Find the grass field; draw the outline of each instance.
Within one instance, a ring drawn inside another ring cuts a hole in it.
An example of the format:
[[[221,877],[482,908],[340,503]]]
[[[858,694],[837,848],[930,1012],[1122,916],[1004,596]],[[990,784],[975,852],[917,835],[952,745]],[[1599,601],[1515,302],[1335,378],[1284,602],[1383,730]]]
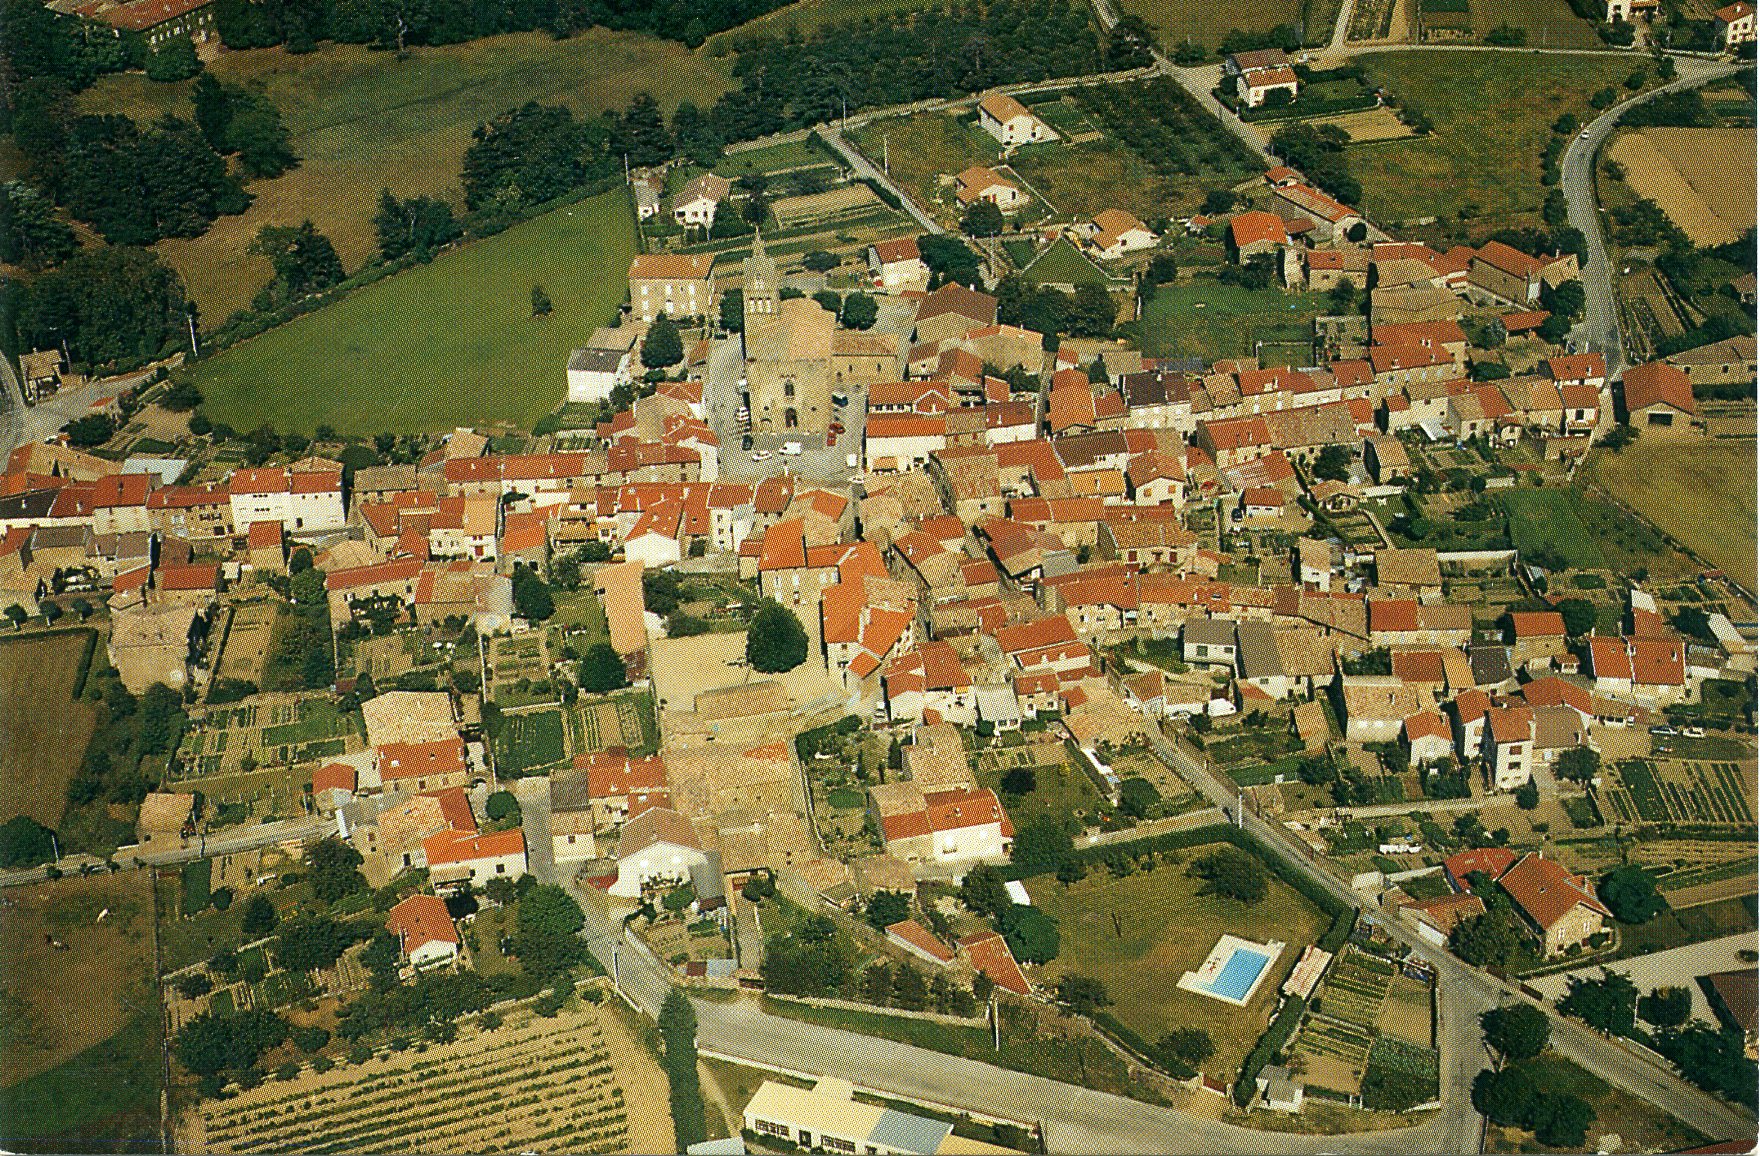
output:
[[[1150,25],[1162,46],[1170,50],[1189,42],[1214,50],[1230,30],[1265,31],[1283,24],[1305,26],[1307,44],[1323,43],[1330,34],[1340,6],[1338,0],[1266,0],[1248,5],[1227,3],[1223,0],[1205,0],[1192,4],[1169,4],[1156,0],[1121,0],[1118,6],[1123,13],[1137,15]]]
[[[596,28],[564,41],[536,32],[489,38],[453,46],[414,49],[407,60],[360,46],[327,44],[317,53],[290,56],[279,48],[225,53],[209,67],[217,79],[263,89],[279,107],[302,165],[278,178],[249,185],[256,201],[244,215],[221,219],[200,238],[161,242],[158,250],[183,274],[207,324],[216,324],[251,298],[270,278],[268,262],[245,249],[265,224],[295,225],[308,216],[332,241],[351,272],[374,251],[371,217],[384,186],[405,197],[423,193],[460,202],[458,183],[461,158],[477,125],[528,100],[566,105],[586,114],[625,106],[636,91],[649,90],[668,111],[683,98],[707,107],[730,85],[726,64],[673,42]],[[136,73],[103,78],[80,98],[84,107],[150,119],[167,110],[190,116],[189,84],[155,84]],[[551,288],[560,310],[564,297]]]
[[[959,117],[941,113],[874,121],[851,133],[850,137],[870,159],[888,164],[887,171],[896,184],[928,211],[953,221],[960,214],[951,183],[943,186],[940,177],[955,175],[973,165],[995,165],[1000,155],[1000,146],[988,134]]]
[[[1646,452],[1643,441],[1619,454],[1596,452],[1591,459],[1592,477],[1620,500],[1630,505],[1682,542],[1751,588],[1756,576],[1756,501],[1754,487],[1756,452],[1752,438],[1677,442],[1658,452]]]
[[[1278,289],[1252,290],[1202,277],[1159,288],[1154,298],[1144,306],[1138,326],[1143,353],[1152,356],[1200,356],[1208,363],[1222,358],[1254,356],[1254,340],[1310,344],[1312,335],[1311,318],[1328,311],[1327,296],[1319,293],[1286,293]],[[1301,351],[1296,345],[1281,345],[1265,350],[1268,364],[1305,364],[1307,359],[1292,356]]]
[[[158,990],[152,976],[153,906],[149,873],[138,871],[74,878],[9,890],[4,936],[0,938],[0,1072],[0,1141],[11,1150],[118,1151],[155,1149],[160,1093]],[[44,941],[47,934],[68,946],[59,951]]]
[[[1565,0],[1505,0],[1501,3],[1488,3],[1481,0],[1469,6],[1475,34],[1481,38],[1503,24],[1527,32],[1526,48],[1594,48],[1602,46],[1591,23],[1575,15]]]
[[[1024,279],[1033,283],[1067,284],[1076,285],[1091,283],[1104,285],[1107,280],[1105,273],[1082,253],[1066,238],[1061,238],[1039,255],[1023,272]]]
[[[1651,1104],[1607,1084],[1602,1078],[1549,1051],[1519,1064],[1539,1086],[1556,1095],[1575,1095],[1587,1101],[1595,1111],[1595,1119],[1587,1134],[1591,1144],[1599,1137],[1613,1132],[1623,1140],[1620,1151],[1677,1151],[1702,1143],[1709,1139]],[[1566,1151],[1542,1146],[1531,1135],[1493,1126],[1488,1129],[1485,1147],[1486,1152],[1543,1152]]]
[[[786,37],[791,31],[807,36],[827,26],[925,8],[923,0],[798,0],[711,38],[707,46],[712,51],[718,51],[754,35]]]
[[[71,701],[90,631],[78,630],[15,638],[0,644],[0,821],[22,813],[51,828],[58,826],[64,813],[67,783],[77,771],[96,724],[96,708],[91,704]]]
[[[1399,103],[1422,109],[1434,121],[1435,131],[1429,137],[1356,148],[1347,153],[1351,169],[1364,186],[1364,209],[1384,225],[1427,216],[1456,221],[1464,207],[1472,211],[1468,225],[1486,231],[1507,225],[1538,224],[1542,195],[1540,154],[1551,134],[1551,124],[1563,113],[1589,114],[1588,96],[1605,85],[1619,85],[1638,63],[1634,58],[1595,55],[1547,56],[1508,52],[1411,52],[1379,54],[1366,58],[1369,82],[1386,86]],[[1499,139],[1499,149],[1484,149],[1483,140]]]
[[[1151,1043],[1175,1027],[1196,1026],[1210,1031],[1218,1049],[1204,1067],[1209,1074],[1230,1077],[1264,1030],[1278,987],[1305,945],[1314,942],[1327,926],[1327,917],[1287,885],[1270,879],[1265,900],[1251,907],[1218,896],[1197,894],[1203,881],[1187,876],[1183,863],[1119,879],[1100,869],[1070,887],[1041,881],[1036,888],[1037,905],[1059,922],[1062,952],[1046,971],[1094,976],[1106,984],[1116,1018]],[[1223,932],[1256,941],[1281,940],[1288,946],[1245,1009],[1174,986],[1184,972],[1199,967]],[[1184,852],[1188,863],[1215,848],[1201,847]]]
[[[1245,171],[1229,168],[1178,179],[1159,175],[1135,153],[1105,136],[1073,145],[1037,146],[1017,153],[1009,163],[1037,192],[1054,206],[1060,218],[1090,218],[1106,208],[1121,208],[1147,222],[1197,210],[1207,190],[1233,184],[1245,176]]]
[[[547,214],[381,282],[238,346],[197,367],[209,416],[246,430],[266,422],[281,431],[310,431],[326,422],[343,434],[370,434],[380,430],[421,431],[503,422],[526,428],[560,402],[564,392],[563,367],[571,348],[614,315],[625,294],[624,274],[636,245],[628,192],[620,189]],[[556,307],[547,318],[530,317],[530,291],[533,283],[544,285]]]
[[[979,786],[995,790],[1016,829],[1036,818],[1046,816],[1061,820],[1073,818],[1084,826],[1094,826],[1100,813],[1109,809],[1104,798],[1084,771],[1070,762],[1063,744],[1046,744],[1003,749],[974,756],[972,763]],[[1026,767],[1032,770],[1034,783],[1033,791],[1017,794],[1002,791],[1002,780],[1009,770]]]

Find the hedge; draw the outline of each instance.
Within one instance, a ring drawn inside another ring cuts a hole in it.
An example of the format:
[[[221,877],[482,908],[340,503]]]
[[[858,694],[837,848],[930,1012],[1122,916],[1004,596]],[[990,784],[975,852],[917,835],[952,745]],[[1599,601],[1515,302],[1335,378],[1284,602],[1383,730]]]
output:
[[[1237,1105],[1244,1108],[1251,1102],[1256,1092],[1256,1079],[1261,1071],[1288,1042],[1299,1024],[1306,1007],[1306,1000],[1291,995],[1287,1000],[1269,1028],[1244,1060],[1234,1088],[1234,1099]]]

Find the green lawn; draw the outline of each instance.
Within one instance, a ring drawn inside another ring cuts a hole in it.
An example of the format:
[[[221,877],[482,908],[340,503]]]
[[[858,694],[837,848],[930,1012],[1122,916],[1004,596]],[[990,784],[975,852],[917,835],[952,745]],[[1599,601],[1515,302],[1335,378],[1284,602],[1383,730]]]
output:
[[[1160,175],[1132,151],[1107,136],[1073,145],[1038,146],[1022,150],[1010,159],[1010,166],[1053,206],[1061,219],[1090,218],[1109,208],[1122,208],[1145,222],[1197,210],[1207,190],[1233,184],[1245,177],[1248,170],[1228,164],[1193,175],[1172,178]]]
[[[1538,55],[1514,52],[1382,52],[1364,58],[1369,82],[1385,86],[1399,103],[1422,109],[1434,122],[1436,132],[1426,137],[1358,147],[1348,151],[1349,165],[1364,188],[1364,208],[1386,226],[1430,215],[1454,224],[1463,208],[1473,208],[1468,227],[1487,232],[1506,225],[1537,224],[1543,195],[1540,155],[1551,134],[1551,125],[1562,113],[1591,114],[1588,97],[1602,86],[1618,84],[1645,59],[1632,55]],[[1497,149],[1483,147],[1487,140],[1497,140]]]
[[[1559,489],[1511,490],[1498,498],[1509,517],[1509,535],[1516,548],[1525,555],[1547,547],[1561,555],[1567,567],[1574,569],[1604,569],[1607,562],[1595,540],[1578,515],[1579,502],[1571,491]]]
[[[161,1076],[161,1020],[156,1005],[132,1016],[120,1032],[59,1065],[0,1090],[0,1130],[9,1149],[20,1151],[157,1151]],[[134,996],[151,1001],[157,992],[137,985],[129,989]]]
[[[1223,284],[1211,278],[1203,277],[1158,289],[1137,323],[1143,352],[1150,356],[1199,356],[1207,363],[1224,358],[1254,356],[1254,340],[1307,344],[1312,338],[1312,318],[1329,311],[1326,293],[1287,293],[1278,289],[1253,290]],[[1295,356],[1300,350],[1298,344],[1280,345],[1263,350],[1267,364],[1305,363],[1308,358]]]
[[[1001,767],[990,761],[973,761],[979,785],[997,791],[999,798],[1017,829],[1036,818],[1046,816],[1060,820],[1073,819],[1084,825],[1092,825],[1099,814],[1110,809],[1086,772],[1070,763],[1065,746],[1014,748],[1018,751],[1041,750],[1054,762],[1047,765],[1033,767],[1034,790],[1020,795],[1002,791],[1001,783],[1007,768]]]
[[[1151,1043],[1178,1026],[1201,1027],[1210,1032],[1218,1050],[1203,1070],[1222,1079],[1231,1078],[1266,1026],[1280,984],[1306,947],[1324,933],[1329,919],[1297,892],[1275,879],[1268,880],[1267,898],[1253,906],[1198,892],[1203,881],[1187,876],[1187,865],[1221,845],[1206,845],[1181,852],[1182,862],[1119,879],[1103,868],[1093,869],[1085,880],[1067,887],[1043,877],[1032,884],[1035,903],[1059,922],[1062,954],[1045,970],[1059,974],[1076,973],[1101,979],[1113,1002],[1112,1015]],[[1200,965],[1224,932],[1261,942],[1277,938],[1287,946],[1245,1009],[1175,987],[1182,974]]]
[[[245,430],[267,422],[278,430],[311,432],[321,422],[345,434],[371,434],[379,430],[426,431],[501,422],[527,428],[562,400],[567,353],[595,328],[609,321],[626,295],[625,273],[636,244],[628,192],[621,189],[543,215],[379,283],[236,347],[197,367],[209,416]],[[550,317],[530,317],[530,289],[535,282],[545,287],[556,306]]]
[[[561,762],[564,755],[562,719],[560,711],[550,710],[506,717],[495,740],[496,766],[499,776],[505,778],[513,777]]]
[[[202,324],[214,325],[245,304],[270,279],[269,263],[246,251],[261,225],[297,223],[307,216],[334,242],[346,268],[354,270],[375,251],[371,217],[384,186],[401,196],[422,194],[458,200],[459,164],[477,125],[527,101],[566,105],[583,114],[625,108],[634,92],[648,90],[668,111],[684,98],[707,108],[730,84],[728,62],[652,36],[594,28],[563,41],[538,32],[498,36],[456,45],[413,49],[406,59],[362,46],[329,44],[310,54],[290,54],[278,48],[223,53],[208,66],[217,79],[264,90],[282,113],[301,166],[274,180],[251,182],[254,205],[242,216],[223,218],[199,238],[161,242],[157,249],[182,273],[200,307]],[[79,98],[82,108],[150,120],[167,111],[190,116],[189,82],[155,85],[138,72],[104,77]]]

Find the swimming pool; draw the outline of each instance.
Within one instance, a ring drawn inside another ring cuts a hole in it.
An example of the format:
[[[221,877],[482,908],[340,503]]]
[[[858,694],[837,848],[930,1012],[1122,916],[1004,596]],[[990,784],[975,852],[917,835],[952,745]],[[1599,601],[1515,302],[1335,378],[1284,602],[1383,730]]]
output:
[[[1270,963],[1270,956],[1261,953],[1237,947],[1221,970],[1207,987],[1210,992],[1229,1000],[1238,1002],[1243,1001],[1254,986],[1260,975]]]

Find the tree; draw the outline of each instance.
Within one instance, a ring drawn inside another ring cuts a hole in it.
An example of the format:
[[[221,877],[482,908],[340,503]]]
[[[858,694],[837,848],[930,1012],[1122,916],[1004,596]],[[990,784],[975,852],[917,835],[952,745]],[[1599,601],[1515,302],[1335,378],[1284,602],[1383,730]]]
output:
[[[344,270],[332,244],[308,219],[295,227],[263,226],[250,246],[250,252],[270,258],[274,273],[272,280],[259,297],[260,307],[273,308],[300,300],[343,281]]]
[[[387,262],[412,253],[425,262],[435,252],[457,238],[461,232],[448,202],[424,196],[399,201],[386,188],[382,192],[379,208],[373,219],[381,255]],[[534,296],[534,315],[538,302]]]
[[[876,323],[878,316],[878,302],[873,296],[858,291],[849,293],[843,298],[840,322],[845,328],[857,330],[868,330]]]
[[[995,917],[1013,904],[1006,891],[1000,874],[994,867],[987,864],[978,864],[967,872],[960,889],[960,898],[967,908],[982,916]]]
[[[213,988],[213,983],[205,973],[197,971],[186,974],[178,978],[174,985],[180,994],[187,998],[193,999],[208,994]]]
[[[644,367],[651,369],[664,369],[680,363],[684,356],[682,339],[675,323],[663,313],[652,322],[641,350],[641,360]]]
[[[1347,447],[1337,444],[1325,446],[1316,459],[1312,471],[1315,478],[1342,481],[1348,481],[1350,476],[1351,452]]]
[[[1627,865],[1613,869],[1602,877],[1597,889],[1598,896],[1620,922],[1628,924],[1645,923],[1668,907],[1666,901],[1657,893],[1653,876],[1646,870],[1636,865]]]
[[[1031,767],[1015,767],[1004,773],[999,784],[1003,793],[1018,796],[1032,793],[1036,788],[1037,783],[1036,770]]]
[[[1469,918],[1458,923],[1451,933],[1449,944],[1451,950],[1464,961],[1474,966],[1503,966],[1520,948],[1518,933],[1507,910],[1500,906],[1489,910],[1486,914]]]
[[[1077,974],[1069,974],[1059,978],[1056,984],[1057,999],[1077,1014],[1086,1015],[1112,1003],[1103,983],[1096,978]]]
[[[878,891],[868,901],[864,917],[870,925],[880,930],[909,918],[910,914],[910,897],[903,891]]]
[[[17,325],[21,345],[28,348],[57,348],[65,341],[73,361],[94,365],[157,355],[182,333],[189,313],[180,278],[152,250],[104,245],[74,254],[59,268],[33,278],[26,287],[19,283]]]
[[[1596,625],[1596,613],[1594,604],[1586,599],[1576,598],[1568,598],[1557,603],[1555,607],[1563,618],[1567,633],[1574,638],[1588,633]]]
[[[402,954],[401,945],[397,937],[388,930],[381,928],[374,935],[360,956],[361,964],[366,967],[380,986],[389,987],[395,983]]]
[[[943,234],[925,234],[918,237],[919,255],[931,271],[930,289],[952,282],[971,287],[982,283],[981,261],[977,253],[957,238]]]
[[[530,294],[531,316],[535,318],[549,316],[553,310],[553,303],[544,287],[540,284],[533,283]]]
[[[1537,784],[1531,778],[1515,789],[1513,796],[1518,808],[1525,811],[1532,811],[1537,808],[1539,801],[1539,792]]]
[[[1011,852],[1012,861],[1019,864],[1054,869],[1066,859],[1073,849],[1073,841],[1062,821],[1050,815],[1041,814],[1030,819],[1017,830]]]
[[[512,591],[515,613],[533,623],[546,620],[554,614],[555,608],[553,595],[549,587],[534,569],[517,563],[512,578]]]
[[[960,223],[961,230],[967,235],[977,237],[993,237],[999,235],[1006,226],[1005,218],[997,205],[987,200],[979,200],[973,202],[962,215]]]
[[[734,288],[726,291],[722,296],[719,303],[719,327],[730,333],[737,333],[743,331],[743,289]]]
[[[1540,1143],[1550,1147],[1581,1150],[1585,1142],[1588,1129],[1595,1119],[1595,1112],[1590,1104],[1578,1096],[1569,1094],[1543,1094],[1536,1097],[1530,1111],[1527,1123]]]
[[[320,1051],[330,1041],[331,1033],[326,1029],[315,1026],[295,1027],[290,1033],[292,1041],[299,1050],[308,1054]]]
[[[147,52],[144,68],[147,78],[153,82],[174,83],[189,79],[202,70],[202,64],[197,55],[192,41],[187,38],[173,38],[164,48]]]
[[[1558,758],[1554,766],[1554,772],[1558,777],[1578,782],[1588,782],[1599,773],[1600,763],[1599,753],[1589,747],[1574,747],[1563,752]]]
[[[1662,986],[1639,998],[1636,1007],[1637,1017],[1659,1028],[1675,1028],[1686,1022],[1691,1013],[1691,994],[1687,988],[1676,986]]]
[[[1216,1049],[1213,1039],[1206,1030],[1199,1028],[1179,1028],[1163,1037],[1157,1046],[1157,1050],[1170,1054],[1188,1066],[1196,1068],[1215,1054]]]
[[[1081,861],[1074,858],[1068,858],[1058,868],[1056,872],[1056,879],[1067,887],[1085,878],[1087,873],[1087,866]]]
[[[485,804],[485,813],[490,821],[500,823],[511,821],[511,825],[517,825],[521,819],[521,807],[511,791],[499,790],[490,794]]]
[[[1505,1061],[1520,1061],[1539,1055],[1545,1048],[1549,1039],[1549,1019],[1539,1008],[1525,1004],[1516,1004],[1489,1009],[1480,1018],[1486,1043],[1503,1056]]]
[[[17,264],[34,271],[62,262],[78,250],[78,242],[71,228],[55,214],[53,202],[34,186],[21,181],[8,181],[0,185],[0,261]]]
[[[577,902],[559,886],[545,884],[534,887],[519,903],[513,940],[514,951],[525,971],[543,979],[556,975],[583,959],[586,948],[578,933],[584,924],[584,916]]]
[[[583,656],[579,670],[579,683],[582,690],[592,694],[607,693],[629,685],[625,664],[610,643],[601,641],[591,645]]]
[[[1188,870],[1191,875],[1207,880],[1202,893],[1218,894],[1251,906],[1261,902],[1267,893],[1267,877],[1264,867],[1249,853],[1231,845],[1219,848],[1198,859]]]
[[[1494,1124],[1507,1127],[1526,1127],[1533,1104],[1540,1093],[1530,1074],[1520,1067],[1510,1067],[1497,1071],[1487,1070],[1479,1072],[1472,1085],[1471,1100],[1474,1108]]]
[[[679,988],[673,987],[668,992],[656,1021],[663,1045],[662,1061],[668,1075],[676,1151],[683,1152],[690,1145],[701,1142],[706,1134],[703,1105],[697,1071],[696,1018],[688,1000]]]
[[[805,268],[813,272],[822,273],[828,272],[840,265],[840,260],[836,255],[823,250],[811,250],[802,255],[802,263]]]
[[[333,835],[312,844],[306,855],[307,878],[314,897],[326,905],[334,903],[346,895],[366,888],[367,884],[365,878],[358,869],[364,860],[357,850]]]
[[[752,669],[764,673],[779,673],[794,669],[806,660],[807,652],[807,636],[801,623],[794,613],[772,599],[765,599],[759,605],[747,630],[746,657]]]
[[[1662,1031],[1654,1040],[1654,1047],[1673,1063],[1689,1081],[1699,1087],[1723,1096],[1752,1110],[1756,1101],[1757,1076],[1756,1063],[1745,1055],[1744,1035],[1739,1029],[1728,1027],[1720,1029],[1695,1023],[1680,1031]]]
[[[0,866],[8,869],[28,867],[54,860],[55,832],[26,815],[17,815],[0,825]]]
[[[1010,904],[998,918],[999,929],[1016,959],[1027,963],[1045,963],[1055,958],[1059,951],[1059,934],[1056,922],[1038,908],[1028,905]]]
[[[820,289],[813,294],[813,299],[827,312],[835,317],[840,313],[842,306],[842,296],[832,289]]]
[[[1593,980],[1571,977],[1566,994],[1558,1003],[1560,1012],[1581,1019],[1592,1028],[1611,1035],[1630,1035],[1634,1031],[1637,990],[1630,978],[1604,968],[1602,978]]]
[[[222,1015],[206,1011],[185,1023],[173,1039],[173,1053],[181,1064],[194,1075],[213,1076],[228,1070],[237,1072],[252,1067],[262,1054],[279,1045],[287,1038],[288,1023],[275,1013],[258,1009]]]
[[[356,925],[327,917],[301,914],[282,923],[273,949],[277,966],[292,973],[330,967],[358,937]]]

